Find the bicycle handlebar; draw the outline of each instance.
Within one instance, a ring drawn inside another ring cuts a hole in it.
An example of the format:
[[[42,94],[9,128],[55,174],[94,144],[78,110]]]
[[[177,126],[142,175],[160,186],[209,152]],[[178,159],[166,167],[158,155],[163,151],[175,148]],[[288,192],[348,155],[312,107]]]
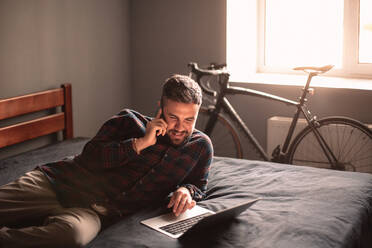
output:
[[[227,65],[226,63],[219,64],[217,63],[210,63],[210,65],[206,68],[209,70],[213,70],[226,69]]]
[[[197,83],[201,86],[202,90],[207,94],[212,96],[215,97],[217,96],[217,91],[212,90],[205,86],[200,80],[203,76],[219,76],[223,75],[229,77],[229,74],[226,69],[226,64],[222,64],[220,65],[216,64],[212,64],[207,68],[209,69],[203,69],[199,68],[197,63],[191,61],[188,65],[191,71],[191,73],[195,74],[197,78],[196,79]]]
[[[191,72],[195,74],[200,77],[208,75],[215,75],[228,74],[228,73],[225,68],[226,68],[226,66],[225,64],[217,65],[211,65],[209,68],[211,69],[203,69],[199,68],[197,63],[193,62],[190,62],[188,65],[191,70]]]

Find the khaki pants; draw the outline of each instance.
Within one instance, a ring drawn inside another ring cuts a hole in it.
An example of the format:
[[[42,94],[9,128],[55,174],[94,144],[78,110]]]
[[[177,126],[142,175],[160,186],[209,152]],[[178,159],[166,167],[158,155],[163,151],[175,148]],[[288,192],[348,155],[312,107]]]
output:
[[[0,187],[0,247],[36,247],[40,248],[45,247],[81,247],[87,244],[97,235],[101,228],[101,222],[99,217],[95,211],[85,208],[65,208],[61,206],[48,180],[41,171],[35,170],[25,174],[16,181]],[[21,224],[31,219],[38,220],[41,224],[18,228],[11,228],[6,225]]]

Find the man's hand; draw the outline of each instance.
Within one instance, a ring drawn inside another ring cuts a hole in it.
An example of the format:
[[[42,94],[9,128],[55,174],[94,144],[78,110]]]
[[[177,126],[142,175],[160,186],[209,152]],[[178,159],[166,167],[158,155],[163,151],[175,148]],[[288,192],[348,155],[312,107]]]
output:
[[[144,137],[137,139],[136,146],[137,151],[139,152],[146,148],[155,144],[157,140],[157,136],[161,135],[163,136],[165,135],[167,130],[167,126],[168,126],[164,119],[161,118],[162,111],[160,107],[157,113],[155,118],[147,124],[146,129],[146,133]]]
[[[180,187],[174,192],[167,207],[169,208],[173,207],[173,213],[177,216],[185,212],[186,210],[191,209],[196,205],[196,203],[192,198],[188,189],[184,187]]]

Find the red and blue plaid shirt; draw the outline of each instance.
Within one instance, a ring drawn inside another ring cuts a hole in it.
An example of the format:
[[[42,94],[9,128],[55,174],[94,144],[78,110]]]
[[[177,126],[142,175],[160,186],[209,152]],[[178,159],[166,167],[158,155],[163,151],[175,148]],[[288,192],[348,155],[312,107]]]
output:
[[[101,203],[113,205],[123,214],[135,211],[138,207],[146,206],[151,203],[162,201],[179,186],[186,186],[192,194],[193,199],[200,200],[204,197],[207,186],[209,170],[213,155],[213,146],[208,136],[196,129],[181,146],[174,146],[169,143],[167,136],[158,137],[157,143],[141,151],[139,155],[133,150],[133,139],[145,136],[146,125],[152,118],[144,116],[132,110],[125,109],[117,115],[108,120],[101,128],[95,137],[86,144],[81,154],[72,159],[66,159],[61,161],[40,166],[40,168],[49,179],[55,190],[63,206],[89,206],[95,203]]]

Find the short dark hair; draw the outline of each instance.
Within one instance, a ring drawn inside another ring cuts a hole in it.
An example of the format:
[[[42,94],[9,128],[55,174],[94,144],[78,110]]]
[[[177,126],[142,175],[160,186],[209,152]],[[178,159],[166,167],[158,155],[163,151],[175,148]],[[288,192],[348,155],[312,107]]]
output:
[[[161,102],[163,106],[163,98],[165,97],[174,101],[185,103],[192,103],[196,104],[201,105],[202,101],[202,92],[200,86],[191,78],[185,75],[174,74],[166,80],[163,86]]]

